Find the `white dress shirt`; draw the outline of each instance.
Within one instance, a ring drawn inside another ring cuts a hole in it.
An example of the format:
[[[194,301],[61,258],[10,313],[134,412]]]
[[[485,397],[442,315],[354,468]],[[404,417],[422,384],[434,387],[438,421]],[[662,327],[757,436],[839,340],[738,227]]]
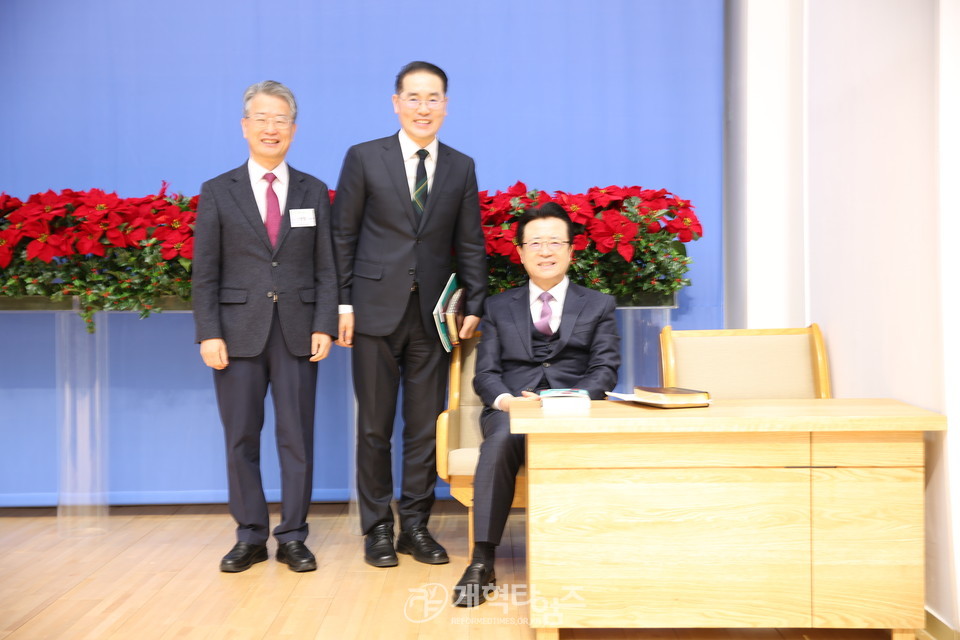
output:
[[[552,314],[549,325],[554,334],[559,328],[562,313],[563,305],[569,284],[569,278],[565,275],[562,281],[549,290],[554,299],[549,302]],[[531,316],[534,322],[540,319],[543,303],[538,297],[545,291],[531,281],[529,284],[530,306]]]
[[[417,152],[421,147],[408,136],[405,131],[401,129],[398,134],[401,151],[404,161],[406,175],[411,197],[415,190],[416,173],[419,162],[419,157]],[[436,169],[436,161],[439,145],[438,139],[436,137],[424,148],[429,152],[424,162],[428,183],[428,200],[429,193],[432,188]]]
[[[262,219],[265,223],[267,214],[266,197],[268,183],[264,177],[265,173],[273,173],[276,177],[273,183],[273,188],[278,198],[281,218],[284,214],[289,184],[289,173],[288,166],[285,161],[272,170],[265,169],[250,157],[247,164],[251,184],[256,202]]]

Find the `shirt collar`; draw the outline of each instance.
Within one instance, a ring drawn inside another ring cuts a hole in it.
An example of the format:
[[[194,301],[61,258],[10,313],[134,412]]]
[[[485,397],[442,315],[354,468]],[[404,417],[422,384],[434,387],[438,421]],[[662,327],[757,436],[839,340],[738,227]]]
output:
[[[289,184],[289,169],[284,159],[277,167],[272,170],[268,170],[260,165],[251,157],[247,164],[248,170],[252,184],[262,180],[266,173],[272,173],[276,176],[276,180],[282,184]]]
[[[555,300],[562,306],[567,291],[569,286],[569,276],[564,276],[563,280],[553,287],[548,290]],[[544,290],[531,281],[528,282],[529,290],[529,301],[531,305],[536,301]]]
[[[398,136],[401,149],[402,155],[405,160],[415,157],[416,153],[421,147],[409,137],[403,129],[400,129]],[[425,148],[428,152],[430,157],[435,161],[437,157],[439,142],[437,137],[434,138]]]

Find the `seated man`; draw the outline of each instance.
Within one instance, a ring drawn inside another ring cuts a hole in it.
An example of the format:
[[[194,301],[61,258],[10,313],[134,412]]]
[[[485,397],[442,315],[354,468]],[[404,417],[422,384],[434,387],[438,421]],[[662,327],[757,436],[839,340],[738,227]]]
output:
[[[572,259],[572,222],[564,210],[553,202],[536,209],[527,210],[518,221],[516,240],[520,257],[530,283],[487,299],[481,325],[482,337],[478,346],[474,388],[485,404],[480,420],[483,437],[474,483],[474,524],[476,541],[470,564],[454,589],[453,601],[456,606],[475,606],[485,602],[485,594],[495,586],[494,560],[513,499],[517,473],[524,460],[524,436],[510,433],[508,412],[514,403],[539,400],[535,391],[550,388],[578,388],[588,390],[592,399],[603,399],[604,391],[614,389],[620,359],[614,297],[570,283],[566,273]]]

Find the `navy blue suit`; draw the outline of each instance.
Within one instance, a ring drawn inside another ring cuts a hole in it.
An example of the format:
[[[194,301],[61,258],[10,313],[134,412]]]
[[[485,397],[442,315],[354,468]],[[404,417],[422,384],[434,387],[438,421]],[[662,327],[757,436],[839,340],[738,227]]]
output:
[[[375,526],[395,521],[390,507],[393,496],[391,445],[399,387],[403,383],[403,468],[398,512],[403,530],[427,525],[434,498],[436,479],[435,421],[443,406],[449,360],[437,334],[431,312],[451,273],[456,269],[459,283],[466,289],[466,315],[480,315],[487,288],[486,260],[473,159],[440,142],[433,183],[422,216],[416,214],[411,200],[398,134],[350,147],[343,164],[332,212],[341,304],[353,305],[355,321],[354,346],[352,351],[354,386],[358,403],[357,486],[362,531],[368,534]]]
[[[312,489],[315,403],[317,364],[309,361],[312,332],[338,334],[337,283],[330,228],[330,204],[327,186],[317,178],[288,167],[290,183],[276,247],[270,244],[251,184],[246,163],[203,184],[198,207],[193,268],[193,305],[197,342],[218,337],[225,341],[230,364],[225,369],[212,371],[224,431],[227,456],[230,510],[237,523],[237,541],[261,545],[269,538],[269,515],[260,474],[260,436],[264,420],[264,397],[270,389],[276,417],[276,435],[282,478],[282,515],[273,532],[279,543],[305,540],[308,533],[307,517]],[[315,225],[291,227],[290,209],[314,209]]]
[[[480,420],[484,438],[474,479],[474,515],[475,537],[477,541],[499,544],[513,498],[516,475],[524,459],[524,437],[509,431],[509,413],[491,408],[497,397],[506,392],[517,397],[523,390],[532,391],[544,388],[579,388],[587,390],[593,399],[604,399],[604,392],[614,388],[620,363],[619,338],[615,317],[614,297],[570,283],[565,299],[557,338],[545,354],[537,357],[534,342],[528,287],[524,286],[493,296],[486,301],[481,328],[482,335],[477,354],[474,388],[485,404]]]

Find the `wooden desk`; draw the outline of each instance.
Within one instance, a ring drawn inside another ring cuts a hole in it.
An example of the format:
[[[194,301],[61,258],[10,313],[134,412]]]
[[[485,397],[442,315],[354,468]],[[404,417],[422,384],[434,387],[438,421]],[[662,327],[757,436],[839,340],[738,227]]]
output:
[[[546,415],[538,406],[511,406],[511,431],[526,434],[528,479],[527,564],[531,598],[531,622],[539,640],[558,637],[559,627],[646,627],[891,628],[895,639],[913,637],[912,629],[924,627],[924,431],[945,430],[946,420],[942,415],[892,400],[833,399],[829,400],[716,400],[709,408],[662,410],[609,401],[593,402],[588,416]]]

